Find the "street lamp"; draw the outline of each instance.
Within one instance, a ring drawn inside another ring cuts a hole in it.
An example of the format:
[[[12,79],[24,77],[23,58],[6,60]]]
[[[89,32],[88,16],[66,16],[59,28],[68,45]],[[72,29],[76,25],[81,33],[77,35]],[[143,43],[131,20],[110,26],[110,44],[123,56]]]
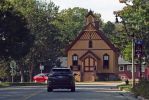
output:
[[[131,37],[132,47],[132,57],[131,55],[132,61],[132,89],[134,87],[135,83],[134,69],[134,38],[135,40],[134,35],[135,34],[129,35],[129,33],[127,29],[125,21],[121,16],[118,16],[118,13],[116,12],[114,12],[116,19],[115,19],[117,24],[118,22],[119,24],[118,17],[120,17],[122,20],[123,21],[121,21],[124,26],[125,31],[127,35],[127,36]]]

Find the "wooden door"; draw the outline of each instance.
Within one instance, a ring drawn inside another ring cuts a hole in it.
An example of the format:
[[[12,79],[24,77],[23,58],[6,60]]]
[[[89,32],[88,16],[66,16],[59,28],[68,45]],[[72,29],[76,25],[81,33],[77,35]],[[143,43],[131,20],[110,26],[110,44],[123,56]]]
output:
[[[87,57],[86,59],[85,57],[84,63],[83,76],[83,81],[87,81],[91,82],[95,81],[95,76],[96,64],[96,60],[91,57]]]

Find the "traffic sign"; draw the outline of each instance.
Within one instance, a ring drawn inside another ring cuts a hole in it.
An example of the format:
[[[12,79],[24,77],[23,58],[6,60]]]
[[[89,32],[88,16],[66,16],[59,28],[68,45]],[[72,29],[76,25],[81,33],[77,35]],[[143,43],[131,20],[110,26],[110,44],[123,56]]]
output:
[[[143,40],[136,40],[135,43],[135,54],[138,58],[142,56],[142,53],[143,49],[142,51],[143,47]]]
[[[40,70],[44,70],[44,66],[40,64]]]
[[[135,43],[139,45],[142,45],[143,44],[143,40],[139,39],[141,40],[136,40]]]
[[[16,66],[17,66],[15,61],[13,59],[10,63],[10,68],[16,68]]]

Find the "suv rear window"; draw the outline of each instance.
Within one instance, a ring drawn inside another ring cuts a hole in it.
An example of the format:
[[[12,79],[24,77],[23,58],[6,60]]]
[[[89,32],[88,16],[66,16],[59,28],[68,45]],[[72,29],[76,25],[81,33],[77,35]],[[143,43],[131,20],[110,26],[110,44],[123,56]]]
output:
[[[57,73],[72,73],[70,69],[52,69],[52,72]]]

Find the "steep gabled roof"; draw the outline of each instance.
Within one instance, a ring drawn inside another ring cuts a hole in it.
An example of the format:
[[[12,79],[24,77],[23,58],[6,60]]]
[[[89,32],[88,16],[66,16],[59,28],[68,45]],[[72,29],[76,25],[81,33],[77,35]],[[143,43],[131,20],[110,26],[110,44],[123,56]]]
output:
[[[110,40],[109,42],[109,40],[104,34],[101,30],[97,30],[97,33],[100,37],[101,35],[101,37],[107,44],[114,52],[118,52],[118,50],[111,42]]]
[[[118,52],[117,49],[108,39],[103,33],[102,31],[98,30],[95,31],[97,32],[97,33],[106,43],[114,52]],[[84,33],[86,28],[90,25],[92,25],[92,27],[93,27],[96,29],[95,26],[93,26],[91,23],[89,24],[83,28],[83,29],[80,33],[75,39],[73,42],[72,40],[72,42],[66,50],[67,53],[71,48],[80,38]]]
[[[88,26],[84,26],[82,30],[79,34],[71,43],[68,47],[67,49],[66,47],[66,52],[68,52],[69,48],[70,50],[72,46],[78,41],[85,31],[84,30],[91,24],[86,25]]]

